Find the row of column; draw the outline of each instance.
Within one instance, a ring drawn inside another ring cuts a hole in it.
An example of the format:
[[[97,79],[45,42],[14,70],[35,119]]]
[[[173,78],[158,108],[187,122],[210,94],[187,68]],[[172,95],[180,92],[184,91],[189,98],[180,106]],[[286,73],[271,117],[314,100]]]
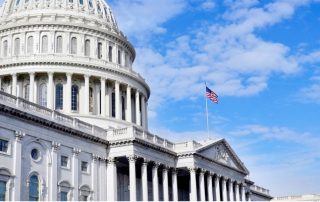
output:
[[[197,186],[197,174],[198,168],[189,168],[190,176],[190,201],[198,201],[198,192],[197,188],[199,187],[200,201],[206,201],[206,196],[205,187],[207,185],[208,200],[211,201],[215,200],[216,201],[245,201],[245,186],[241,183],[213,173],[208,173],[202,170],[199,173],[199,186]],[[205,175],[207,178],[207,184],[205,185]],[[215,194],[215,199],[213,195],[213,194]],[[220,195],[222,192],[222,196]]]
[[[136,124],[141,126],[147,129],[147,98],[140,92],[136,88],[135,93],[135,116]],[[54,72],[48,72],[47,95],[47,108],[54,109]],[[121,103],[121,94],[120,87],[121,83],[119,81],[115,81],[114,91],[115,95],[115,118],[122,121],[121,111],[122,110]],[[133,91],[132,87],[126,84],[122,84],[127,86],[126,89],[126,103],[124,103],[126,106],[126,111],[122,113],[126,113],[126,121],[133,122],[132,104],[132,100],[131,95]],[[67,80],[66,83],[66,89],[67,93],[66,102],[66,109],[64,110],[67,114],[72,112],[71,107],[72,94],[71,90],[72,86],[72,73],[66,73]],[[90,75],[84,75],[84,97],[86,98],[84,101],[84,114],[89,115],[89,97],[90,79]],[[34,99],[34,95],[35,73],[30,71],[29,76],[30,83],[29,86],[29,101],[36,103]],[[106,118],[107,114],[107,105],[106,96],[101,96],[101,111],[100,115]],[[17,74],[12,74],[12,87],[11,94],[17,97]],[[100,85],[101,95],[106,95],[106,85],[107,79],[101,76],[100,80],[101,84]],[[0,77],[0,90],[1,88],[1,79]]]

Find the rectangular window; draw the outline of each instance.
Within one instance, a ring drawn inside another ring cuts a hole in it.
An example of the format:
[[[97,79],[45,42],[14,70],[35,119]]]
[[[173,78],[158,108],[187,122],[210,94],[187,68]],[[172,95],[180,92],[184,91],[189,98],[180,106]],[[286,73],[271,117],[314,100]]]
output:
[[[7,153],[8,149],[8,143],[10,143],[6,140],[0,139],[0,152],[2,152]]]
[[[109,62],[113,62],[112,57],[113,47],[111,46],[109,46],[108,55]]]
[[[82,172],[86,172],[87,174],[88,170],[88,162],[86,162],[82,161],[81,164],[81,170]]]
[[[5,201],[6,197],[5,199],[6,191],[6,182],[4,181],[0,181],[0,201]]]
[[[120,66],[122,62],[121,58],[122,60],[121,56],[121,52],[122,51],[118,50],[118,63]]]
[[[63,201],[68,201],[68,192],[61,191],[60,194],[60,200]]]
[[[68,157],[65,156],[61,156],[61,167],[68,167]]]

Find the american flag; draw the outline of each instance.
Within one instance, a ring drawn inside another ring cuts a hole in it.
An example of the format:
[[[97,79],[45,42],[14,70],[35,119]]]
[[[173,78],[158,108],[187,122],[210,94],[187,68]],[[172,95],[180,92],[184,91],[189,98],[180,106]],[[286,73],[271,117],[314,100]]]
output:
[[[217,103],[218,103],[218,95],[213,92],[212,90],[207,87],[206,88],[206,95],[212,102]]]

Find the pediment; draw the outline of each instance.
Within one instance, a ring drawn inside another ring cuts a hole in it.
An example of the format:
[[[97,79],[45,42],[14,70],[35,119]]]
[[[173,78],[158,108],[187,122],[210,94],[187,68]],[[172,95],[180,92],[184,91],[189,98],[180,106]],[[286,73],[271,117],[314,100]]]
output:
[[[242,171],[247,173],[248,171],[239,158],[227,142],[223,139],[218,141],[217,141],[198,149],[197,152],[198,153],[203,156],[207,158],[215,161],[228,166]]]

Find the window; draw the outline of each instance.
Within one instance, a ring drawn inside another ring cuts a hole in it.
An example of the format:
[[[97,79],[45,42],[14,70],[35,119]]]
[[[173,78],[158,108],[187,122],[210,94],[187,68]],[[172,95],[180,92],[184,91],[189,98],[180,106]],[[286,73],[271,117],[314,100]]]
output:
[[[28,84],[24,85],[24,97],[23,95],[24,99],[29,100],[29,96],[30,86],[31,85]]]
[[[8,149],[8,143],[10,143],[6,140],[0,139],[0,152],[2,152],[7,153]]]
[[[85,56],[90,56],[90,40],[88,39],[86,40],[85,41]]]
[[[71,54],[77,54],[77,38],[76,37],[72,37],[71,42]]]
[[[47,53],[48,51],[48,38],[45,34],[43,37],[42,35],[42,41],[41,52],[43,53]]]
[[[80,5],[83,5],[83,0],[79,0]]]
[[[100,41],[98,44],[98,59],[101,59],[102,57],[102,44]]]
[[[73,0],[69,0],[69,3],[73,3]]]
[[[91,9],[93,6],[92,0],[89,0],[89,5]]]
[[[58,36],[57,38],[56,45],[56,53],[62,53],[62,51],[63,41],[62,36]]]
[[[79,197],[79,201],[88,201],[90,193],[90,188],[87,186],[82,186],[80,189]]]
[[[6,181],[0,181],[0,201],[5,201],[6,197],[5,199],[6,191]]]
[[[61,167],[68,167],[68,157],[65,156],[61,156]]]
[[[42,83],[39,88],[39,99],[38,101],[39,105],[46,107],[47,107],[47,85],[44,83]]]
[[[72,111],[77,111],[78,109],[78,103],[79,89],[77,85],[73,85],[71,91],[72,89],[72,102],[71,100]]]
[[[56,105],[55,109],[58,110],[62,110],[63,108],[63,85],[60,83],[56,85]]]
[[[38,149],[32,149],[31,152],[31,156],[33,160],[39,160],[40,156],[40,153]]]
[[[30,178],[29,185],[29,201],[39,201],[39,180],[37,176],[36,175],[32,175]]]
[[[125,97],[123,95],[121,99],[122,99],[122,106],[121,104],[122,110],[122,120],[125,120],[126,119],[125,114],[126,114],[125,111],[125,105],[126,105],[125,101]]]
[[[94,102],[93,89],[91,86],[89,89],[89,112],[93,112],[94,104]]]
[[[68,192],[62,191],[60,193],[60,201],[68,201]]]
[[[113,62],[112,56],[113,48],[112,46],[109,46],[108,56],[109,62]]]
[[[20,0],[16,0],[16,5],[19,5]]]
[[[82,172],[86,172],[87,174],[88,170],[88,162],[86,162],[82,161],[81,164],[81,170]]]
[[[18,38],[17,37],[14,41],[14,56],[18,56],[20,53],[20,39]]]
[[[101,13],[101,9],[100,4],[97,4],[97,9],[99,13]]]
[[[3,56],[6,57],[7,57],[8,49],[8,42],[6,39],[3,43]]]
[[[118,64],[122,65],[121,64],[122,60],[121,59],[121,52],[122,51],[118,50]]]
[[[115,111],[115,94],[113,91],[112,96],[112,117],[115,117],[116,116]]]
[[[88,201],[88,196],[82,195],[80,195],[79,201]]]
[[[33,54],[34,53],[33,48],[33,44],[34,46],[33,42],[34,44],[33,36],[29,36],[27,40],[27,53],[29,54]]]

